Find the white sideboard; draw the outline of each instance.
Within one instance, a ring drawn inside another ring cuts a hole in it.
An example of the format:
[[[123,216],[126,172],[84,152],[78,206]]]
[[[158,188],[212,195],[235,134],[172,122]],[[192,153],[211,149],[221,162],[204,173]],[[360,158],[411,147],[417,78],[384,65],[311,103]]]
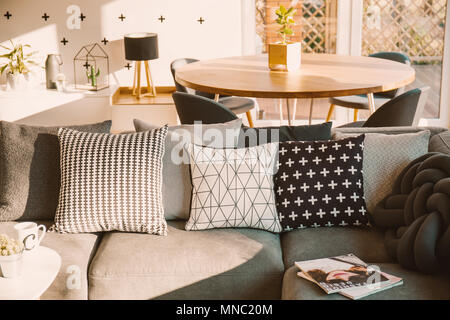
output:
[[[76,125],[99,122],[106,120],[112,120],[111,132],[115,133],[133,130],[133,119],[138,118],[156,124],[163,124],[167,123],[172,125],[178,122],[174,105],[163,104],[159,105],[111,105],[111,97],[118,88],[114,86],[97,92],[73,90],[69,88],[66,92],[59,92],[55,90],[48,90],[43,86],[34,89],[23,91],[6,91],[0,87],[0,120],[30,125],[43,126],[59,126]]]

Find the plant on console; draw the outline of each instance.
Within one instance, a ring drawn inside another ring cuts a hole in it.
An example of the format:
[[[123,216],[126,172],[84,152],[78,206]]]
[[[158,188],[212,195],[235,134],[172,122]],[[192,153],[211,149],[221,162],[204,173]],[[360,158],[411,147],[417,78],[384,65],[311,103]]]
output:
[[[30,48],[31,46],[27,44],[15,44],[11,39],[10,41],[11,47],[0,45],[0,47],[8,51],[7,53],[0,55],[0,59],[6,60],[6,62],[0,65],[0,74],[3,74],[6,70],[8,83],[12,89],[14,89],[24,84],[24,81],[27,81],[30,73],[30,68],[33,66],[40,66],[34,59],[34,57],[37,52],[38,51],[34,51],[29,53],[24,53],[24,48]]]

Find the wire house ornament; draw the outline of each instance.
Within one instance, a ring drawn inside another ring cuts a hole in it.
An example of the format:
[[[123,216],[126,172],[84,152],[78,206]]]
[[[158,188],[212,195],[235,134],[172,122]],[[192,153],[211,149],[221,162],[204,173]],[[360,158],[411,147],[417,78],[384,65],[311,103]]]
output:
[[[82,47],[74,57],[74,83],[76,89],[95,91],[101,90],[109,87],[109,58],[105,51],[101,47],[98,43],[93,43]]]

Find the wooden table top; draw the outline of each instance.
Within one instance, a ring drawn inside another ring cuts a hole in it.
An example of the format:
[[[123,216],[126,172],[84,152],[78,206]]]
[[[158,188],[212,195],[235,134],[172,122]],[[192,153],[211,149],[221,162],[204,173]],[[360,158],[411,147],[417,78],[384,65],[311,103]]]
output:
[[[269,70],[267,55],[233,57],[201,61],[178,68],[176,72],[176,80],[181,84],[190,88],[206,92],[250,97],[273,98],[319,98],[372,93],[386,91],[402,87],[414,81],[415,77],[415,72],[413,68],[407,65],[384,59],[368,57],[325,54],[302,54],[302,64],[298,71],[285,72]]]

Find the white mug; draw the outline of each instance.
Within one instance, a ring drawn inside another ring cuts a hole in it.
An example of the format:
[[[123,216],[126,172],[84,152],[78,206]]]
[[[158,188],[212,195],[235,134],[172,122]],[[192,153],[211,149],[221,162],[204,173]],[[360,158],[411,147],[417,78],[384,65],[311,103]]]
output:
[[[44,225],[38,225],[33,222],[23,222],[15,225],[14,227],[18,234],[18,240],[24,244],[24,252],[31,252],[37,248],[45,236],[46,228]],[[39,229],[43,230],[41,236],[39,236]]]

